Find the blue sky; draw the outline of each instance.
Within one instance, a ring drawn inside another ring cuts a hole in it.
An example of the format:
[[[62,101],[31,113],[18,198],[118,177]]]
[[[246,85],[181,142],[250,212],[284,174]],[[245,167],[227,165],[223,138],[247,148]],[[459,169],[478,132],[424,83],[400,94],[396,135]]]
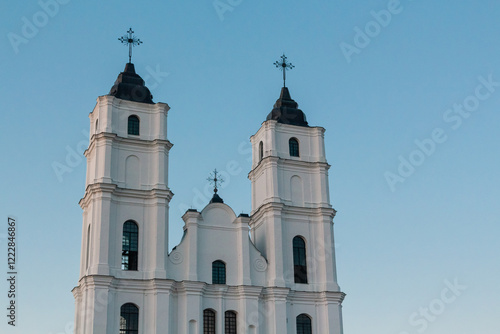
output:
[[[257,1],[221,0],[227,10],[218,13],[212,1],[60,1],[57,9],[32,0],[5,3],[0,14],[2,128],[0,145],[3,158],[0,181],[0,267],[6,276],[6,228],[8,214],[18,218],[19,304],[18,327],[7,326],[5,315],[1,315],[0,333],[69,334],[74,316],[74,302],[70,290],[78,283],[82,214],[78,201],[84,194],[85,162],[80,153],[88,141],[89,117],[98,96],[107,94],[127,60],[127,48],[117,41],[131,25],[144,44],[133,50],[136,69],[151,89],[155,100],[170,104],[168,138],[175,144],[170,153],[170,187],[175,194],[170,207],[170,249],[180,241],[182,227],[181,215],[186,207],[202,208],[206,178],[213,168],[228,172],[228,163],[239,166],[219,193],[236,212],[250,212],[249,137],[256,132],[280,94],[281,74],[271,65],[284,51],[296,68],[288,74],[287,86],[312,125],[325,126],[332,204],[338,211],[335,223],[339,283],[347,295],[343,305],[345,334],[378,333],[390,334],[499,333],[499,265],[500,131],[500,19],[500,2],[492,1],[369,0],[361,1]],[[0,280],[0,305],[7,306],[7,281]],[[72,170],[58,177],[53,168],[54,162],[68,166]]]

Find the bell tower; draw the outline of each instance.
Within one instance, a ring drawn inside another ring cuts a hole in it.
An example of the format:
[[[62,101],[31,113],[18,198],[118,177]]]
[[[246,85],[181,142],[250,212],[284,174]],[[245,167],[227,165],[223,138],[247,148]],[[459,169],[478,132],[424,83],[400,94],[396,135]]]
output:
[[[258,247],[273,265],[267,284],[279,286],[295,286],[292,252],[293,246],[292,241],[297,233],[305,240],[307,259],[324,259],[328,261],[307,265],[307,286],[296,286],[301,288],[338,289],[336,281],[333,230],[333,219],[335,211],[330,204],[328,180],[328,171],[330,167],[326,160],[324,142],[324,127],[309,127],[304,114],[298,107],[298,103],[291,99],[288,87],[283,87],[279,98],[270,114],[255,135],[251,137],[253,153],[252,171],[248,174],[252,184],[252,225],[253,239]]]
[[[76,301],[76,333],[117,333],[119,299],[136,300],[139,306],[141,297],[136,292],[139,283],[129,284],[134,280],[167,279],[168,233],[168,214],[169,202],[173,195],[168,186],[168,155],[172,145],[167,138],[167,114],[170,107],[164,103],[154,103],[150,92],[143,80],[135,71],[134,64],[127,63],[124,70],[118,77],[109,94],[98,98],[95,108],[90,114],[91,137],[88,149],[84,153],[87,159],[87,170],[85,194],[80,203],[83,213],[80,277],[78,285],[73,291]],[[120,286],[120,294],[116,294],[116,286]]]
[[[282,310],[292,319],[296,316],[288,310],[302,298],[296,300],[297,296],[308,296],[320,310],[316,312],[318,321],[321,325],[318,332],[342,334],[341,304],[344,296],[337,283],[333,221],[336,212],[330,204],[328,173],[330,166],[326,161],[324,138],[325,128],[309,125],[304,113],[290,95],[289,89],[284,85],[278,100],[256,134],[251,137],[252,151],[252,169],[249,174],[252,189],[251,236],[256,246],[268,260],[267,280],[266,284],[269,290],[289,291],[287,299],[289,303],[287,310]],[[284,328],[288,325],[276,318],[275,329]],[[283,71],[287,70],[286,57],[277,66],[283,66]]]

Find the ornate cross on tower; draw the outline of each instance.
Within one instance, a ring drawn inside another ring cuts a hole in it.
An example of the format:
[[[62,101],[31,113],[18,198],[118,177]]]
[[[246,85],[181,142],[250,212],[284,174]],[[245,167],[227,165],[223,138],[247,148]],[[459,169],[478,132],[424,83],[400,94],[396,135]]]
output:
[[[280,58],[281,58],[281,60],[274,63],[274,65],[278,68],[283,72],[283,76],[284,86],[282,87],[286,87],[286,71],[289,70],[293,69],[295,66],[290,63],[287,62],[287,58],[284,53]]]
[[[125,44],[129,46],[129,63],[131,63],[132,51],[132,47],[143,43],[141,40],[134,35],[133,36],[134,32],[131,27],[127,32],[128,34],[117,39],[124,44]]]
[[[214,192],[215,194],[218,192],[218,188],[224,181],[225,180],[221,177],[219,172],[215,169],[214,170],[207,179],[210,183],[214,185]]]

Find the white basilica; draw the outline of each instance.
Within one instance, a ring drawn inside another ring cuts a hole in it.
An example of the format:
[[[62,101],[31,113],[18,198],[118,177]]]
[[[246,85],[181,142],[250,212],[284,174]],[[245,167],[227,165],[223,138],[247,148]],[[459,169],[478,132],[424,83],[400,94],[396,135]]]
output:
[[[252,189],[252,213],[237,215],[217,194],[204,208],[190,209],[183,215],[184,234],[179,244],[169,253],[169,203],[173,195],[168,186],[168,157],[172,145],[167,136],[167,103],[153,103],[150,92],[130,61],[119,75],[109,94],[98,97],[95,108],[90,114],[90,142],[85,154],[87,161],[85,193],[80,202],[83,213],[80,278],[73,292],[76,304],[75,334],[84,334],[339,334],[343,333],[341,307],[344,296],[337,283],[335,257],[333,220],[335,212],[330,203],[328,180],[329,165],[325,157],[324,128],[309,126],[304,115],[285,87],[260,129],[250,138],[253,151],[252,169],[249,173]]]

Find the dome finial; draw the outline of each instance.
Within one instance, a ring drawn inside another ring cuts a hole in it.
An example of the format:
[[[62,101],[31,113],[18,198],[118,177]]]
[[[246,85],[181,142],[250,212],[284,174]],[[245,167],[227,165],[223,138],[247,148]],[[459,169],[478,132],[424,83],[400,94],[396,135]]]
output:
[[[209,203],[223,203],[223,201],[217,193],[218,192],[218,188],[224,181],[224,179],[219,175],[221,174],[215,168],[214,170],[207,179],[210,183],[214,185],[214,194],[212,199]]]
[[[134,32],[131,27],[127,32],[128,35],[125,35],[117,39],[120,41],[124,44],[128,45],[129,49],[129,63],[131,63],[132,51],[132,47],[142,44],[143,42],[138,38],[134,35],[133,36]]]
[[[284,53],[280,58],[282,59],[276,62],[273,64],[283,72],[283,80],[284,84],[283,87],[286,87],[286,71],[289,70],[293,69],[295,66],[292,64],[287,62],[287,58]]]

